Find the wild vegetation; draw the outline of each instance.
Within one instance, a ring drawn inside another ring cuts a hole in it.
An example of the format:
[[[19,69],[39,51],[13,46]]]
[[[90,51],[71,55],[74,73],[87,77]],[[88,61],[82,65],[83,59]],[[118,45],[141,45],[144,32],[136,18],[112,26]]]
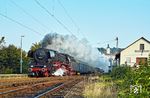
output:
[[[5,44],[5,40],[3,39],[6,37],[2,37],[1,39],[0,37],[0,74],[16,74],[20,73],[20,59],[21,49],[17,47],[14,45],[10,45],[6,46]],[[27,57],[27,53],[26,51],[22,51],[23,63],[23,73],[27,73],[28,72],[28,68],[29,58]],[[33,50],[34,50],[39,47],[40,44],[38,43],[36,43],[32,45],[31,48]]]
[[[8,45],[10,46],[5,46],[0,49],[0,55],[1,53],[0,58],[0,69],[1,69],[0,73],[5,73],[10,74],[15,73],[19,73],[20,67],[20,50],[21,52],[20,48],[17,48],[17,47],[13,45]],[[22,52],[23,56],[23,72],[27,72],[28,58],[26,56],[26,52],[24,51]]]
[[[149,98],[150,92],[150,55],[149,58],[147,62],[148,63],[143,64],[140,64],[139,68],[135,67],[137,68],[131,68],[127,66],[121,66],[115,67],[111,73],[111,76],[114,82],[118,88],[117,87],[118,91],[118,96],[122,98]]]
[[[39,48],[41,48],[41,43],[39,42],[35,42],[37,43],[33,43],[33,44],[30,49],[30,50],[34,51]]]
[[[117,93],[116,88],[110,76],[106,75],[102,75],[104,76],[100,76],[98,80],[94,81],[89,79],[87,82],[87,85],[86,83],[85,88],[83,92],[83,96],[86,98],[117,98]]]
[[[132,68],[127,65],[123,65],[114,67],[111,73],[107,75],[100,76],[98,81],[96,82],[88,82],[86,86],[85,84],[85,89],[83,93],[85,98],[121,98],[149,98],[150,96],[150,56],[149,54],[149,58],[146,63],[142,64],[142,62],[139,67],[136,67]]]

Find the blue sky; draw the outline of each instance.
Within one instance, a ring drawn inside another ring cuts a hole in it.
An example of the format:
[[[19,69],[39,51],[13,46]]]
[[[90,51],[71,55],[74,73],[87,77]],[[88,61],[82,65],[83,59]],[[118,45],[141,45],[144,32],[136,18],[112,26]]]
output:
[[[80,30],[75,26],[67,15],[62,7],[58,2],[58,0],[37,0],[56,17],[75,35],[80,39],[85,37],[93,47],[106,47],[109,43],[111,47],[115,47],[115,41],[109,41],[115,39],[115,37],[119,37],[119,47],[123,48],[126,47],[134,41],[143,36],[149,40],[150,40],[150,0],[60,0],[64,7],[80,29]],[[20,48],[20,36],[22,35],[26,36],[23,39],[23,49],[28,51],[32,43],[38,42],[42,40],[45,34],[53,32],[56,32],[60,34],[71,34],[67,31],[49,15],[42,9],[36,4],[34,0],[0,0],[0,13],[17,21],[35,30],[42,34],[40,35],[21,26],[5,18],[0,15],[0,37],[5,35],[6,45],[13,44]],[[22,11],[21,9],[14,5],[15,2],[18,5],[38,20],[41,23],[39,23],[34,20],[29,16]],[[42,23],[43,25],[39,24]]]

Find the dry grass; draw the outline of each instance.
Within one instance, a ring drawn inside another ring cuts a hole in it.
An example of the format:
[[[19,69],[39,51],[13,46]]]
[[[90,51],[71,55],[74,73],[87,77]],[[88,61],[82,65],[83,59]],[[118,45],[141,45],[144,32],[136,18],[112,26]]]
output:
[[[94,82],[93,81],[89,81],[85,87],[85,89],[83,93],[85,98],[117,98],[117,92],[113,83],[110,79],[108,79],[105,77],[101,77],[98,81]]]

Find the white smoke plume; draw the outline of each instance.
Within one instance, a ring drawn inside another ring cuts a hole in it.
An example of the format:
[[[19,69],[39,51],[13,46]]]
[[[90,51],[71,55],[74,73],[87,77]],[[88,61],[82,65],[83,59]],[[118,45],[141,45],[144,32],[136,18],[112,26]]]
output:
[[[104,70],[105,71],[109,70],[108,69],[107,67],[106,61],[103,60],[104,58],[96,48],[95,49],[91,47],[88,43],[86,39],[79,40],[75,37],[70,35],[62,35],[55,33],[50,33],[46,35],[45,35],[44,39],[42,41],[42,47],[44,48],[56,50],[59,52],[68,54],[74,57],[74,58],[82,61],[85,62],[94,67],[98,67]]]

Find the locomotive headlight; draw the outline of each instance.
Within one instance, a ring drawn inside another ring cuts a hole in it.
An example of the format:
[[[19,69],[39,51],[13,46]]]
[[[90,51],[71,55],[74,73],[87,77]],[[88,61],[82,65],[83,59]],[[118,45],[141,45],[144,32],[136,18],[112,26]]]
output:
[[[34,65],[29,66],[32,68],[33,66]]]
[[[46,65],[44,65],[44,68],[46,68]]]

